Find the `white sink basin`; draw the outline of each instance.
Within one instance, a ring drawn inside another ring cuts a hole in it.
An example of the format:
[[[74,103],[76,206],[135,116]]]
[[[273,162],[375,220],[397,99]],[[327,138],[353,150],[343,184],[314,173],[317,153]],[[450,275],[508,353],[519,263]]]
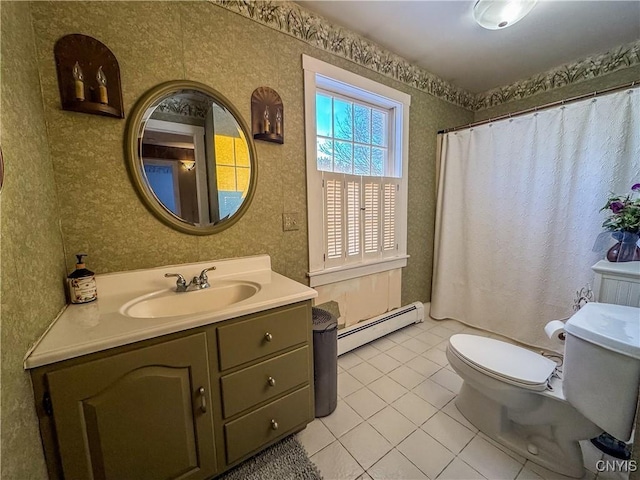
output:
[[[206,312],[215,312],[250,298],[260,290],[260,285],[252,282],[236,281],[221,281],[219,282],[212,282],[211,287],[201,290],[177,293],[174,289],[157,291],[137,298],[125,304],[119,311],[124,315],[135,318],[159,318],[198,314]]]

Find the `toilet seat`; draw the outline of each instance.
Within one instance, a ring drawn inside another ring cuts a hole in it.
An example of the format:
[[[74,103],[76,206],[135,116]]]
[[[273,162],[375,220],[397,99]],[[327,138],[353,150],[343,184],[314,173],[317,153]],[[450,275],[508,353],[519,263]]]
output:
[[[473,335],[457,334],[450,337],[449,344],[449,351],[467,365],[487,375],[510,384],[529,390],[542,391],[547,388],[547,383],[557,366],[554,361],[526,349],[494,339]]]

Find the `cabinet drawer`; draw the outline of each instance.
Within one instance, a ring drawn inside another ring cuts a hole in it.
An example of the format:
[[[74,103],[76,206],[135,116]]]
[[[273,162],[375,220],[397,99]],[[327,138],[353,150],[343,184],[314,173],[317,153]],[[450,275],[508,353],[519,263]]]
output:
[[[225,425],[226,450],[227,454],[227,463],[232,463],[294,428],[311,420],[310,415],[311,388],[307,386]]]
[[[268,400],[292,388],[309,382],[309,347],[306,346],[239,371],[221,378],[224,417],[227,418],[261,402]]]
[[[311,322],[308,305],[304,304],[266,314],[218,328],[218,339],[220,366],[221,370],[228,369],[307,341],[311,327]]]

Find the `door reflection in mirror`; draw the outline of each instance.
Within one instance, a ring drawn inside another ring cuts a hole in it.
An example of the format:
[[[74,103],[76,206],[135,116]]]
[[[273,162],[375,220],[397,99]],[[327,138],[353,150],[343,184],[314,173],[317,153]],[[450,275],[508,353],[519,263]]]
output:
[[[174,162],[165,163],[165,161],[148,158],[149,159],[145,159],[144,170],[149,184],[162,204],[177,216],[182,216],[179,193],[179,187],[177,184],[178,170]]]

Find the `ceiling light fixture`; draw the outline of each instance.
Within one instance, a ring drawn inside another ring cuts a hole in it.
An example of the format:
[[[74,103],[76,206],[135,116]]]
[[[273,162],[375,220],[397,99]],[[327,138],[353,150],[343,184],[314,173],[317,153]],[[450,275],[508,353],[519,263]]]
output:
[[[502,29],[512,25],[524,18],[533,8],[538,0],[478,0],[474,6],[473,11],[474,18],[479,25],[487,29],[494,30]]]
[[[181,163],[185,170],[190,171],[194,169],[196,164],[196,162],[192,160],[180,160]]]

